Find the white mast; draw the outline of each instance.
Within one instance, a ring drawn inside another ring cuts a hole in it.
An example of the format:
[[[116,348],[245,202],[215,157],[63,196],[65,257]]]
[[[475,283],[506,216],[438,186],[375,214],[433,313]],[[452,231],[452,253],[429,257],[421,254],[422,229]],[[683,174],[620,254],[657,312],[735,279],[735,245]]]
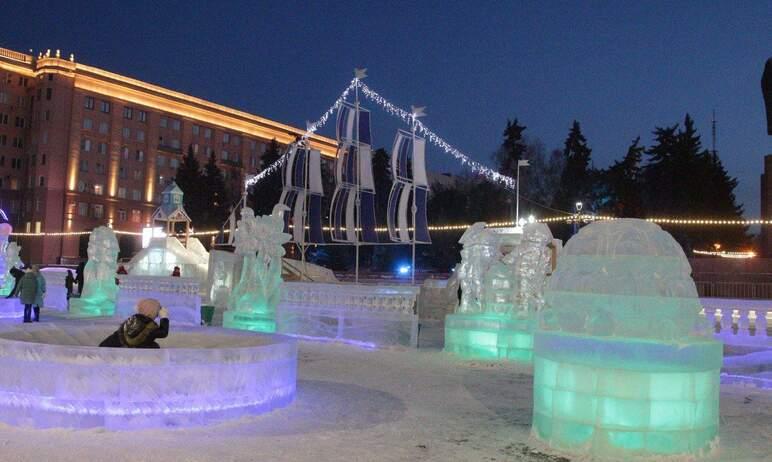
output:
[[[416,231],[417,233],[416,218],[417,213],[416,198],[415,170],[413,167],[412,196],[411,210],[412,218],[412,224],[413,230],[411,242],[412,251],[411,274],[411,285],[415,285],[415,272],[416,250]],[[424,111],[425,106],[421,107],[411,106],[411,117],[412,121],[411,125],[412,143],[411,162],[415,162],[415,146],[417,122],[417,118],[422,117],[426,115]]]

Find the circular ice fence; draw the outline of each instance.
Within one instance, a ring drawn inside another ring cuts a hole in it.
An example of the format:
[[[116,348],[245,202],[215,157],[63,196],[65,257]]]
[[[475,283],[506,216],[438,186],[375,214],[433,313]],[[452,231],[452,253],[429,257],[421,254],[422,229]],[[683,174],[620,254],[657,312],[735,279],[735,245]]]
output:
[[[289,404],[295,396],[297,354],[296,343],[278,336],[251,334],[216,328],[172,328],[169,338],[161,340],[161,350],[105,348],[95,346],[115,329],[114,325],[46,324],[4,329],[0,333],[0,421],[14,425],[38,427],[65,427],[78,428],[101,427],[118,430],[154,427],[203,425],[249,414],[260,414]]]
[[[21,303],[18,298],[0,298],[0,319],[18,319],[23,317],[24,306]]]

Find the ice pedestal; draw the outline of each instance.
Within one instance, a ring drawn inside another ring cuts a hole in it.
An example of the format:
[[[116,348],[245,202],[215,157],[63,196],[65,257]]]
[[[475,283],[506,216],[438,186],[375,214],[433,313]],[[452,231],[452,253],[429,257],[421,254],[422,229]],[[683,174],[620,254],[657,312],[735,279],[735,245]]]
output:
[[[531,319],[517,319],[508,314],[486,313],[476,313],[472,314],[449,314],[445,320],[445,350],[466,359],[500,359],[530,362],[532,358],[533,334],[535,321]]]
[[[294,341],[275,336],[246,333],[217,328],[174,328],[169,338],[158,340],[163,348],[156,350],[101,348],[95,346],[116,328],[115,323],[87,325],[42,323],[20,327],[5,327],[0,334],[0,421],[13,425],[41,428],[56,427],[84,428],[97,427],[119,430],[156,427],[204,425],[245,415],[263,413],[289,404],[294,398],[296,386],[297,347]]]
[[[696,454],[709,451],[718,438],[719,394],[719,372],[722,361],[722,343],[710,339],[696,340],[682,344],[657,342],[640,339],[601,338],[560,333],[536,332],[534,343],[534,399],[533,432],[537,437],[555,448],[622,460],[638,455],[644,456],[679,454]]]
[[[223,313],[223,327],[257,332],[270,333],[276,332],[276,321],[274,312],[265,312],[261,313],[229,310]]]
[[[23,313],[24,307],[18,298],[0,298],[0,319],[19,319],[23,317]]]
[[[115,313],[115,300],[107,297],[91,297],[85,298],[71,298],[69,301],[69,313],[70,317],[81,318],[113,316]]]

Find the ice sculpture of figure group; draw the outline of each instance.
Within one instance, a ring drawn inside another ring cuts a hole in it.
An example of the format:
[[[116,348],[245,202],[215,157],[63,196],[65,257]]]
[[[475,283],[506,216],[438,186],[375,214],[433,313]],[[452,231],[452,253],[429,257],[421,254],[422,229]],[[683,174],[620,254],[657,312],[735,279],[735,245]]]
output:
[[[500,313],[522,318],[541,310],[544,304],[543,292],[547,277],[551,269],[552,235],[548,227],[542,223],[530,223],[523,226],[520,242],[506,255],[501,254],[499,236],[490,229],[485,227],[485,223],[479,222],[471,226],[458,241],[464,246],[461,252],[462,260],[458,269],[458,277],[462,292],[458,313]],[[505,287],[507,293],[503,296],[510,303],[503,303],[493,292],[497,285]],[[499,282],[494,279],[505,279]],[[489,279],[494,280],[486,284]]]

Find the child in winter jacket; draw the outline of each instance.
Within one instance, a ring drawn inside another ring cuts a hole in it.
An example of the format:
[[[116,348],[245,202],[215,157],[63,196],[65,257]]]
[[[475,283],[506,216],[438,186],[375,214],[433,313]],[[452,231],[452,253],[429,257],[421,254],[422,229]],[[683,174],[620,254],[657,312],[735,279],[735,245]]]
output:
[[[131,316],[120,325],[119,329],[102,341],[99,346],[104,347],[147,348],[160,348],[160,345],[154,340],[168,337],[169,327],[168,311],[160,305],[159,301],[152,299],[141,299],[137,305],[137,313]],[[154,319],[160,316],[160,326]]]

